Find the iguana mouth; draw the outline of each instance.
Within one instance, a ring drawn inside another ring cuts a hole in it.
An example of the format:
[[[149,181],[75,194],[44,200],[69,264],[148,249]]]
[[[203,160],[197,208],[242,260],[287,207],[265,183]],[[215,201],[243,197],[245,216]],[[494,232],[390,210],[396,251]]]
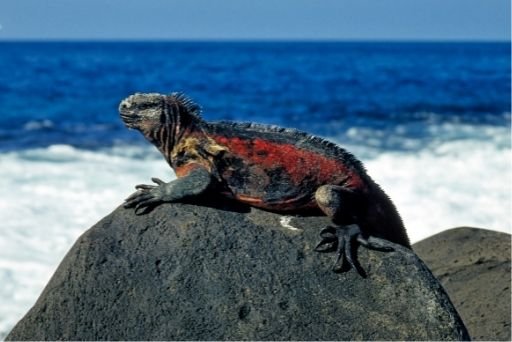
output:
[[[131,128],[135,128],[136,121],[137,121],[135,113],[132,113],[134,112],[130,110],[131,105],[129,101],[127,100],[122,100],[119,106],[119,112],[122,119],[125,124],[126,127]]]
[[[136,128],[137,119],[134,116],[127,113],[125,113],[121,112],[120,115],[123,122],[124,122],[126,127],[132,129],[132,128]]]

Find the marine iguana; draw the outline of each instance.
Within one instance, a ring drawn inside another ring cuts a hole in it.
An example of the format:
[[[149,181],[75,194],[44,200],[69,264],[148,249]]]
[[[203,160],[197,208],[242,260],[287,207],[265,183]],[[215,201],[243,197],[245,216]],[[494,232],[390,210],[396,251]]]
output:
[[[407,247],[411,248],[402,220],[390,199],[370,177],[360,161],[347,151],[335,144],[301,131],[251,123],[207,122],[200,117],[200,107],[183,94],[136,93],[123,100],[119,106],[120,115],[127,127],[137,129],[153,144],[157,147],[176,174],[177,179],[167,183],[157,178],[151,178],[156,185],[136,185],[137,191],[125,200],[125,208],[134,207],[137,214],[163,202],[173,202],[199,195],[209,189],[214,189],[218,194],[252,206],[279,213],[302,213],[312,210],[322,212],[330,218],[332,223],[320,232],[321,240],[315,250],[322,252],[337,252],[334,271],[345,271],[353,267],[365,278],[366,274],[356,259],[357,243],[368,248],[390,251],[394,249],[380,243],[367,241],[369,236],[380,237]]]

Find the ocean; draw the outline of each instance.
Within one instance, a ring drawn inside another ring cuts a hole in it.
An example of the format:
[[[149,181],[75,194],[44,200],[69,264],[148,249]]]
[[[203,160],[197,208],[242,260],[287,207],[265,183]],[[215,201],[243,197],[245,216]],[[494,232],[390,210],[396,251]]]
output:
[[[413,242],[455,226],[472,226],[510,232],[512,201],[510,44],[503,43],[206,42],[1,42],[0,47],[0,281],[0,338],[4,337],[35,301],[57,266],[79,235],[118,206],[137,184],[149,182],[151,176],[169,181],[176,176],[158,153],[138,132],[126,130],[118,116],[117,107],[120,100],[135,92],[184,92],[202,106],[204,119],[248,121],[298,128],[336,142],[352,152],[364,162],[370,174],[392,198],[400,212]]]

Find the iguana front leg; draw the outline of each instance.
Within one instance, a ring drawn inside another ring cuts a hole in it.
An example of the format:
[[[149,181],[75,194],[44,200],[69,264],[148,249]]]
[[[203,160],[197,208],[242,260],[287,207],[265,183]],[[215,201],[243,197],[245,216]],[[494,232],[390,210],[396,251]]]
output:
[[[332,220],[333,224],[323,229],[320,234],[323,240],[316,246],[315,250],[319,252],[329,252],[336,251],[337,256],[333,269],[336,272],[343,272],[353,267],[362,277],[366,277],[366,273],[359,263],[356,256],[357,243],[368,248],[384,251],[393,251],[392,247],[383,245],[375,242],[369,242],[367,238],[363,233],[359,224],[359,219],[363,205],[355,192],[343,186],[329,185],[323,185],[315,193],[315,199],[320,209]],[[341,264],[338,268],[338,266],[341,259]]]
[[[205,191],[211,183],[212,179],[210,173],[203,166],[199,166],[189,168],[190,171],[185,175],[167,183],[157,178],[151,178],[157,185],[151,185],[139,184],[134,187],[138,190],[127,198],[124,205],[125,208],[135,207],[136,215],[140,209],[158,205],[164,202],[175,202],[187,197],[196,196]]]

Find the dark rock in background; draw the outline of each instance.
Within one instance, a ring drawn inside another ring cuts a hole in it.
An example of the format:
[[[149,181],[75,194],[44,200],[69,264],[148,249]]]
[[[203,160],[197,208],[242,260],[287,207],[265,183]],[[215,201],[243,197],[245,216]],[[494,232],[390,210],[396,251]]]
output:
[[[414,244],[413,248],[442,283],[466,325],[473,340],[511,340],[511,236],[505,233],[475,228],[462,227],[445,231]]]
[[[413,252],[396,245],[396,252],[381,252],[359,248],[359,260],[369,275],[366,280],[353,271],[341,274],[331,272],[334,254],[322,254],[312,251],[319,239],[319,232],[329,221],[323,217],[293,218],[289,220],[279,215],[254,209],[233,207],[226,203],[218,203],[230,210],[186,204],[164,204],[145,216],[136,216],[133,211],[119,208],[82,235],[68,253],[34,306],[9,334],[8,340],[306,340],[447,340],[468,339],[467,331],[440,284]]]

